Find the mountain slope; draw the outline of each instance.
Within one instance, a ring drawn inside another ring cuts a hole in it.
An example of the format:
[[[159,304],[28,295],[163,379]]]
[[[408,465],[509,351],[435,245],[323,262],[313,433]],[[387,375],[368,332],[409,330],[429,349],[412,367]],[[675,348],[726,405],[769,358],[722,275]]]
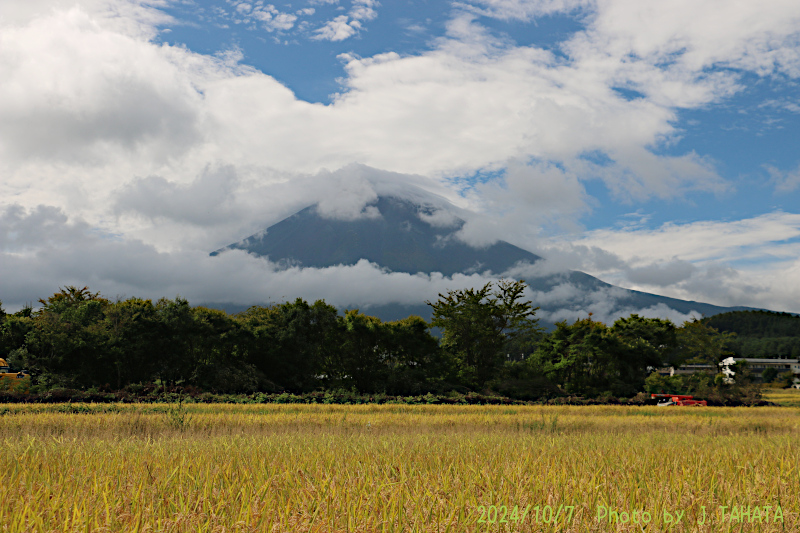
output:
[[[800,316],[787,313],[778,313],[766,311],[723,312],[704,320],[706,324],[721,331],[736,334],[728,343],[729,348],[736,356],[743,357],[770,358],[774,357],[791,358],[800,358]]]

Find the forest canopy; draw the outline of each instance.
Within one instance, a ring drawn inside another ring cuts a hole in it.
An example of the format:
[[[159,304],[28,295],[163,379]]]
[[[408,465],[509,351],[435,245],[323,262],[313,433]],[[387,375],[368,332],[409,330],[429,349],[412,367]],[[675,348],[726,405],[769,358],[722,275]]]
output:
[[[723,313],[702,320],[705,324],[722,332],[735,333],[735,337],[728,342],[728,348],[736,357],[759,358],[771,358],[775,357],[790,358],[800,358],[800,316],[788,313],[755,310]]]
[[[68,286],[39,302],[39,308],[27,307],[13,314],[0,310],[0,354],[17,370],[29,370],[38,389],[60,388],[120,390],[135,384],[155,383],[161,386],[191,386],[206,391],[234,393],[340,390],[399,395],[477,391],[530,400],[568,394],[588,396],[631,396],[644,391],[648,377],[659,367],[702,361],[715,364],[730,354],[731,334],[722,334],[706,321],[691,321],[679,327],[667,320],[632,315],[607,326],[588,317],[570,324],[561,321],[550,334],[540,328],[533,303],[523,299],[524,281],[503,281],[480,288],[447,292],[430,304],[434,314],[430,324],[417,315],[388,323],[354,309],[342,313],[321,299],[311,304],[301,299],[278,304],[254,306],[238,315],[191,304],[182,298],[152,300],[135,298],[113,301],[85,287]],[[433,336],[431,327],[439,328],[442,337]]]

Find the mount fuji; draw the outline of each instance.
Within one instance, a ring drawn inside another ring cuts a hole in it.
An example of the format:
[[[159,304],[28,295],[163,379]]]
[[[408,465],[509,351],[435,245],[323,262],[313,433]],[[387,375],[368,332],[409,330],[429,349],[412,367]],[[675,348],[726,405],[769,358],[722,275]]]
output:
[[[536,272],[543,259],[539,255],[501,240],[485,247],[475,247],[460,239],[458,233],[466,222],[442,201],[432,203],[387,193],[367,203],[356,216],[332,217],[323,212],[318,205],[311,205],[258,233],[212,252],[212,256],[236,249],[267,259],[280,268],[326,269],[332,267],[354,265],[365,260],[388,272],[398,272],[416,275],[441,275],[446,277],[475,274],[496,278],[509,277],[526,279],[533,304],[541,307],[539,314],[546,323],[585,317],[590,312],[599,319],[609,321],[635,312],[647,316],[657,316],[678,321],[694,316],[707,316],[748,307],[723,307],[705,303],[683,300],[616,287],[585,273],[572,270],[545,274]],[[391,303],[356,306],[366,312],[388,321],[414,314],[430,318],[430,308],[421,301],[416,305]],[[435,300],[438,294],[431,294],[429,300]]]

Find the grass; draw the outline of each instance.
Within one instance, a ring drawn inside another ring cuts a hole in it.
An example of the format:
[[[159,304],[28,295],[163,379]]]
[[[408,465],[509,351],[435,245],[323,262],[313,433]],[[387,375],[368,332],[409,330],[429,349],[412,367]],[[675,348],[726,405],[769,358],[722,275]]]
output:
[[[791,388],[787,389],[781,389],[765,388],[763,391],[763,399],[777,404],[782,406],[793,407],[800,407],[800,389]]]
[[[142,405],[56,405],[0,404],[0,437],[4,466],[0,473],[0,531],[98,531],[320,532],[627,531],[749,531],[799,531],[800,408],[714,408],[485,406],[317,405]],[[782,521],[775,521],[774,508],[781,505]],[[772,505],[768,521],[764,515],[765,505]],[[651,523],[642,524],[645,511]]]

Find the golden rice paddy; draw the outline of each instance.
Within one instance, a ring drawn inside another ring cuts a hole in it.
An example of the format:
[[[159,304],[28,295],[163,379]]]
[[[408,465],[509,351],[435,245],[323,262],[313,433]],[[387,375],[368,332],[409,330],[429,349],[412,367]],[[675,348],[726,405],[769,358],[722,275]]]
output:
[[[775,389],[767,388],[762,391],[763,399],[782,406],[800,407],[800,389],[791,388],[787,389]]]
[[[791,407],[740,408],[577,406],[232,405],[0,405],[0,531],[130,532],[514,532],[674,531],[679,532],[800,531],[800,409]]]

